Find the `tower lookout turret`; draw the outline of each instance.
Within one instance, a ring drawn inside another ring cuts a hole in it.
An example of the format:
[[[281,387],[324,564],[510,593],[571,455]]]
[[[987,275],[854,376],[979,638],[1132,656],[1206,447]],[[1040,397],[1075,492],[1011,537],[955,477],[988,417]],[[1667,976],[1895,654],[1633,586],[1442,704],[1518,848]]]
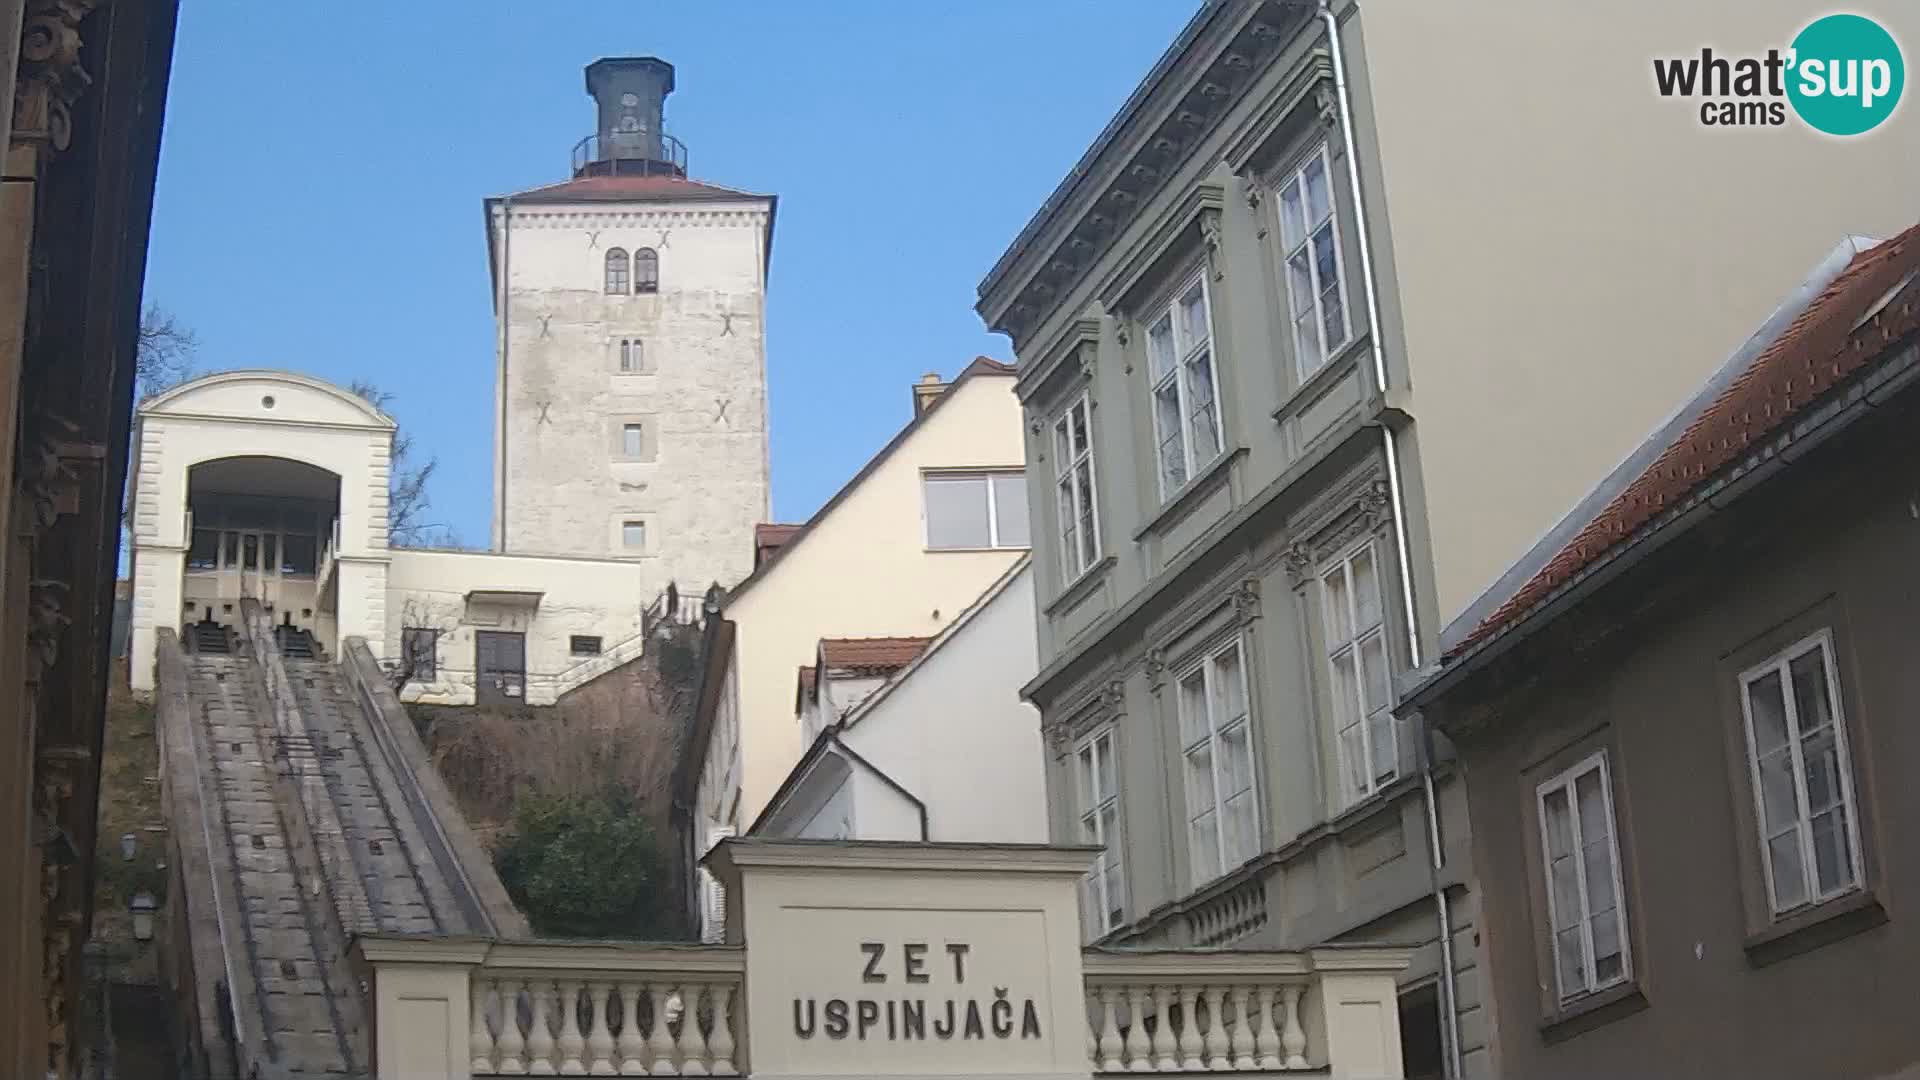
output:
[[[585,69],[586,90],[596,101],[597,131],[576,145],[573,154],[574,177],[594,175],[686,175],[687,158],[685,146],[664,131],[664,100],[674,89],[674,67],[657,57],[600,58]]]

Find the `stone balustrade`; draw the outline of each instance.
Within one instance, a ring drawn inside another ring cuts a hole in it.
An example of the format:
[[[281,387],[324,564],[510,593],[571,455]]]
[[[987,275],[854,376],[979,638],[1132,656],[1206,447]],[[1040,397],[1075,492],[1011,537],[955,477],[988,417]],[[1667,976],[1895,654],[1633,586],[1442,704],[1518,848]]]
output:
[[[368,937],[357,946],[374,971],[379,1076],[739,1076],[749,1074],[743,990],[748,950],[738,946],[461,941]],[[1080,956],[1087,1020],[1084,1041],[1088,1073],[1322,1071],[1333,1077],[1398,1075],[1397,1018],[1394,1013],[1394,975],[1406,962],[1405,949],[1331,946],[1291,952],[1218,950],[1153,951],[1088,949]],[[445,1061],[419,1070],[412,1062]]]
[[[1350,1018],[1326,1004],[1328,984],[1358,978],[1372,982],[1371,997],[1393,992],[1389,973],[1405,963],[1405,950],[1330,946],[1302,951],[1174,950],[1087,950],[1083,962],[1088,1017],[1087,1054],[1093,1073],[1148,1072],[1277,1072],[1325,1068],[1341,1046],[1380,1045],[1376,1032],[1341,1030]]]
[[[745,956],[738,948],[544,943],[505,943],[494,946],[469,977],[468,1058],[472,1076],[569,1075],[741,1076],[739,1015]]]

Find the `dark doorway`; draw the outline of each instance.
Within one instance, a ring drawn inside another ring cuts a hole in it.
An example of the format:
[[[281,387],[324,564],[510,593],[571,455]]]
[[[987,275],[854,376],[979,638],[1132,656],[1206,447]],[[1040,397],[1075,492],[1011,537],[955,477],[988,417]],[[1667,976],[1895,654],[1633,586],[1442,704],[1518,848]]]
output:
[[[1401,993],[1399,1000],[1399,1015],[1405,1077],[1409,1080],[1441,1080],[1444,1074],[1441,1014],[1437,984],[1429,983]]]
[[[525,676],[525,640],[523,634],[497,631],[476,631],[476,704],[515,704],[524,702]]]

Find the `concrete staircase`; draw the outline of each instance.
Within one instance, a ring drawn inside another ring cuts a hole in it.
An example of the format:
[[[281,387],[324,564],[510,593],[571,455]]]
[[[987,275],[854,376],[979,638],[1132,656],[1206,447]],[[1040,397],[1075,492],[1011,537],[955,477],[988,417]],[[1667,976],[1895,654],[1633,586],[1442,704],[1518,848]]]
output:
[[[180,874],[175,923],[186,928],[175,948],[182,992],[192,987],[197,1058],[210,1079],[371,1076],[364,986],[348,962],[348,945],[359,934],[524,937],[525,925],[456,810],[371,654],[356,638],[344,666],[329,662],[309,633],[271,625],[256,601],[244,601],[239,634],[202,622],[188,629],[189,654],[169,631],[161,634],[158,708],[171,843]]]

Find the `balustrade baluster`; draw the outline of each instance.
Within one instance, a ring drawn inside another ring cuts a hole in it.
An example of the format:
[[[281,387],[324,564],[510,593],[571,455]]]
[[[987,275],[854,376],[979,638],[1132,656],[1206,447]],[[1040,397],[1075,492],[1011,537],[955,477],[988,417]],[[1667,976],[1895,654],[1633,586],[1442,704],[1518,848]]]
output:
[[[544,980],[533,980],[528,983],[528,990],[532,1003],[532,1013],[527,1041],[528,1073],[532,1075],[556,1075],[553,1056],[555,1045],[549,1022],[549,1005],[555,984]]]
[[[740,1072],[733,1059],[736,1044],[733,1036],[729,1008],[734,989],[729,985],[722,984],[711,988],[713,1024],[709,1044],[712,1056],[711,1074],[715,1076],[735,1076]]]
[[[590,1033],[586,1042],[588,1075],[605,1076],[618,1075],[612,1056],[614,1041],[609,1022],[608,1010],[610,986],[607,982],[593,982],[587,987],[590,1004]]]
[[[1174,997],[1174,987],[1166,985],[1156,985],[1152,990],[1155,1003],[1155,1026],[1152,1035],[1152,1049],[1155,1067],[1160,1071],[1170,1071],[1177,1068],[1176,1039],[1172,1029]]]
[[[469,1072],[484,1074],[493,1072],[494,1038],[488,1027],[486,1009],[492,981],[476,977],[471,979],[471,1021],[469,1045],[470,1057]]]
[[[572,1076],[587,1075],[583,1059],[585,1041],[579,1029],[578,1018],[578,1009],[581,986],[580,981],[569,980],[558,983],[561,1018],[561,1030],[557,1045],[561,1058],[558,1074]]]
[[[500,1075],[526,1075],[526,1066],[523,1056],[526,1044],[521,1030],[519,1014],[520,995],[523,985],[521,980],[500,980],[498,987],[498,998],[500,1005],[500,1022],[497,1046],[499,1060],[496,1072]]]
[[[1254,1051],[1254,1040],[1248,1009],[1250,988],[1244,985],[1231,988],[1235,1024],[1231,1036],[1231,1054],[1234,1067],[1241,1070],[1251,1070],[1257,1067]]]
[[[1126,988],[1129,1012],[1129,1025],[1124,1044],[1127,1069],[1131,1071],[1149,1071],[1153,1067],[1149,1055],[1150,1046],[1146,1032],[1144,1003],[1147,997],[1145,988],[1135,985]]]
[[[698,1006],[702,995],[702,987],[698,984],[683,984],[679,989],[682,1002],[681,1029],[678,1041],[681,1061],[681,1076],[704,1076],[709,1074],[706,1044],[699,1026]]]
[[[1279,1040],[1272,1021],[1273,991],[1270,986],[1262,985],[1257,989],[1257,1001],[1258,1009],[1255,1022],[1255,1044],[1258,1057],[1257,1068],[1263,1071],[1277,1071],[1283,1066],[1279,1056]]]
[[[640,1029],[638,1002],[643,987],[638,982],[622,980],[618,985],[622,1008],[622,1024],[617,1044],[619,1060],[619,1075],[646,1075],[648,1069],[642,1055],[646,1048],[646,1040]]]
[[[1299,1016],[1300,986],[1290,984],[1282,988],[1282,1004],[1283,1022],[1281,1042],[1286,1056],[1284,1066],[1288,1069],[1303,1069],[1308,1066],[1304,1053],[1307,1041]]]
[[[667,1026],[667,988],[660,983],[648,983],[646,988],[651,1008],[651,1033],[648,1040],[650,1063],[649,1068],[652,1075],[674,1075],[676,1070],[673,1054],[674,1046]]]
[[[1181,1053],[1181,1068],[1185,1071],[1199,1071],[1205,1069],[1202,1057],[1203,1044],[1200,1033],[1199,1014],[1196,1004],[1196,985],[1184,982],[1179,989],[1181,1003],[1182,1021],[1179,1042]]]
[[[1085,1001],[1094,1014],[1088,1019],[1086,1035],[1086,1050],[1090,1072],[1100,1072],[1100,1056],[1099,1051],[1101,1016],[1100,996],[1097,991],[1088,990]]]
[[[1122,1065],[1121,1058],[1122,1044],[1117,1025],[1114,989],[1109,986],[1099,989],[1099,998],[1101,1006],[1101,1030],[1099,1040],[1100,1052],[1098,1062],[1099,1072],[1118,1072]]]
[[[1209,1070],[1223,1071],[1231,1068],[1228,1053],[1227,1020],[1224,1003],[1226,992],[1224,987],[1217,985],[1205,988],[1205,994],[1208,1005],[1208,1029],[1206,1033],[1207,1066]]]

